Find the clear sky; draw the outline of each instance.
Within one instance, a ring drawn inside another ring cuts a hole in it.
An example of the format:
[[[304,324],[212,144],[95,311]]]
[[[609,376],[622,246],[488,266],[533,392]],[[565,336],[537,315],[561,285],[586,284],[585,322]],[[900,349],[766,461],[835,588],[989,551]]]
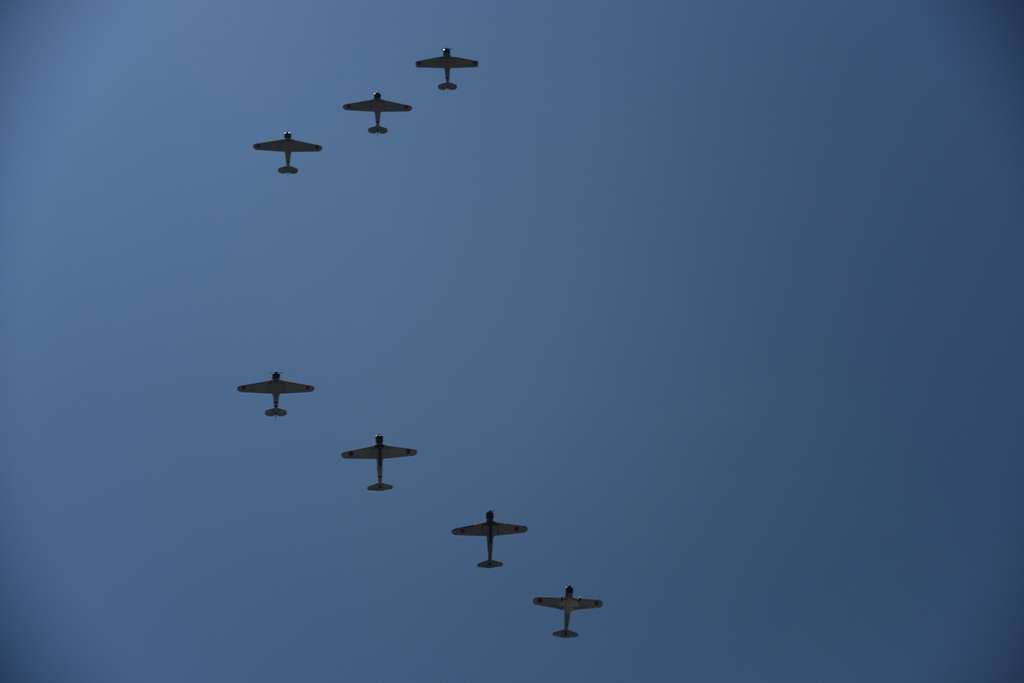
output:
[[[24,682],[602,681],[848,682],[1020,681],[1024,676],[1024,515],[1021,450],[1024,122],[1020,10],[1011,3],[865,2],[173,2],[6,3],[0,12],[3,148],[0,170],[0,281],[3,363],[0,477],[0,659],[4,680]],[[495,544],[503,569],[479,570],[485,543],[449,534],[490,510],[531,530]],[[373,463],[341,461],[339,451],[368,445],[377,431],[420,455],[384,466],[391,493],[369,493]],[[560,614],[531,605],[533,595],[558,595],[567,582],[606,607],[573,616],[577,640],[552,639]],[[277,370],[318,390],[282,399],[288,418],[264,418],[270,399],[234,391]],[[279,176],[280,156],[251,149],[287,129],[325,151],[295,157],[299,175]],[[456,93],[438,92],[441,74],[412,67],[447,44],[482,67],[455,73]],[[372,116],[339,109],[376,91],[415,109],[385,116],[388,136],[367,135]]]

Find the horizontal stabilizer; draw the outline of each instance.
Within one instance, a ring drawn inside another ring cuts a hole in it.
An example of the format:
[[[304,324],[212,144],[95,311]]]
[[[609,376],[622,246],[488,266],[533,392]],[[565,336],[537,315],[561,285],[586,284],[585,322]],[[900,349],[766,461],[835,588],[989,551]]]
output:
[[[288,413],[285,409],[281,408],[272,408],[266,410],[265,413],[266,416],[270,416],[277,417],[284,416]]]
[[[444,91],[457,89],[457,84],[450,82],[447,82],[438,84],[438,89]]]
[[[367,489],[371,491],[385,491],[390,490],[394,487],[392,485],[384,483],[376,483],[368,486]]]
[[[504,566],[502,562],[493,560],[486,560],[481,562],[476,566],[483,568],[492,568]]]
[[[575,632],[567,629],[553,631],[552,635],[556,637],[563,638],[574,638],[579,635]]]
[[[389,131],[386,127],[380,126],[375,126],[368,127],[368,132],[372,134],[385,134]]]
[[[282,174],[294,174],[298,173],[298,169],[296,167],[288,166],[287,165],[282,167],[278,168],[278,172]]]

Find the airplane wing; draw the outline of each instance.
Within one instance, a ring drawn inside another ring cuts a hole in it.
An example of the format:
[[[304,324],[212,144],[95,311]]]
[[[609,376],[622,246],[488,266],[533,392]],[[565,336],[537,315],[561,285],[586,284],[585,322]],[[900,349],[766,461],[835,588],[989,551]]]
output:
[[[480,63],[475,60],[448,56],[450,57],[438,57],[417,61],[415,66],[423,68],[458,68],[477,67]]]
[[[308,385],[285,381],[266,381],[264,382],[237,386],[237,390],[241,392],[254,393],[293,393],[310,392],[314,390],[313,385]]]
[[[280,381],[276,383],[281,386],[277,393],[299,393],[310,392],[314,390],[314,386],[286,381]]]
[[[456,528],[452,530],[453,535],[480,536],[485,536],[487,533],[487,525],[483,523]]]
[[[283,140],[276,140],[272,141],[253,144],[253,148],[257,150],[282,152],[288,149],[287,144],[291,141]]]
[[[412,110],[412,106],[387,100],[379,100],[378,102],[381,111],[395,112],[410,111]]]
[[[342,452],[341,457],[345,459],[376,459],[378,455],[378,446],[370,446],[364,448]],[[412,456],[418,453],[416,449],[405,448],[385,445],[380,448],[381,457],[385,459],[390,458]]]
[[[344,104],[342,106],[343,110],[356,111],[365,111],[370,112],[375,111],[374,105],[376,101],[372,100],[369,100]]]
[[[296,152],[317,152],[322,150],[322,146],[293,139],[279,140],[253,144],[254,149],[264,151],[272,151],[283,152],[287,151]]]
[[[378,100],[373,99],[369,100],[345,104],[341,108],[352,111],[383,112],[403,112],[412,110],[412,106],[382,99]]]
[[[263,382],[238,386],[237,389],[239,392],[260,393],[273,393],[274,390],[270,387],[275,383],[268,381]]]
[[[535,597],[533,600],[533,604],[541,606],[559,609],[563,609],[565,603],[564,598],[548,597]]]
[[[495,535],[500,535],[517,534],[526,532],[528,528],[526,526],[503,523],[495,523],[494,530]]]
[[[317,144],[310,143],[293,139],[289,141],[292,143],[292,152],[317,152],[322,150],[322,146]]]
[[[596,599],[586,599],[582,598],[577,600],[578,603],[575,609],[588,609],[599,608],[603,606],[603,601]]]

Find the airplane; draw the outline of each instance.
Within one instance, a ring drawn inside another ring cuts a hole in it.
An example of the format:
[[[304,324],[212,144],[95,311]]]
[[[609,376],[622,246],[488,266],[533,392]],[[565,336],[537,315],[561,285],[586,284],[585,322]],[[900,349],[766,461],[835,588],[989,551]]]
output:
[[[412,110],[412,106],[382,99],[380,92],[374,92],[371,100],[349,103],[342,105],[342,109],[350,111],[366,111],[373,112],[375,117],[375,125],[367,129],[370,134],[387,134],[388,128],[380,126],[381,112],[407,112]]]
[[[454,83],[450,82],[450,70],[454,68],[460,68],[479,67],[479,61],[452,56],[449,48],[445,47],[442,51],[442,56],[423,60],[416,61],[416,66],[422,68],[443,68],[445,75],[445,82],[437,85],[438,89],[443,91],[450,90],[455,90],[458,86]]]
[[[398,447],[384,444],[382,434],[376,434],[375,439],[375,445],[349,451],[342,452],[341,457],[345,459],[376,459],[377,469],[377,483],[369,485],[367,489],[371,491],[383,491],[393,489],[391,485],[382,482],[382,475],[383,459],[416,455],[417,449]]]
[[[574,610],[598,608],[603,607],[603,601],[598,599],[592,599],[578,598],[573,596],[574,588],[570,585],[566,585],[564,597],[537,597],[533,598],[533,604],[563,610],[564,614],[564,628],[553,632],[551,635],[562,638],[573,638],[579,636],[576,632],[569,630],[570,615]]]
[[[518,534],[525,532],[529,529],[525,526],[498,522],[494,522],[494,511],[486,511],[486,522],[453,529],[452,534],[462,536],[486,536],[488,559],[477,564],[478,567],[485,568],[501,567],[504,563],[492,560],[493,540],[496,535]]]
[[[280,379],[280,372],[274,372],[270,381],[238,386],[237,391],[247,393],[268,393],[273,395],[273,408],[266,410],[264,415],[277,417],[286,415],[287,411],[278,406],[280,394],[289,393],[302,393],[314,391],[314,386],[286,381]]]
[[[318,152],[322,150],[322,146],[293,139],[291,131],[285,131],[283,134],[283,139],[253,144],[253,149],[264,151],[273,151],[284,152],[286,161],[285,166],[279,168],[278,172],[282,174],[293,174],[298,173],[298,169],[291,166],[290,161],[292,152]]]

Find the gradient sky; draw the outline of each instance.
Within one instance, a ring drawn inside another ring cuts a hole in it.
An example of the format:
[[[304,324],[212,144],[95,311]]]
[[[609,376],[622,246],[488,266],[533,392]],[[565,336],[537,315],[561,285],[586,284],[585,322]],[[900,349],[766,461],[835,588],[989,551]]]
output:
[[[1020,10],[1011,3],[861,2],[200,2],[7,3],[0,12],[3,154],[0,164],[0,301],[3,359],[0,483],[0,654],[5,680],[24,682],[585,681],[857,682],[1018,681],[1024,678],[1024,569],[1021,437],[1024,145]],[[369,493],[374,464],[339,460],[340,451],[369,444],[376,432],[421,454],[384,466],[394,492]],[[499,570],[478,570],[485,544],[449,534],[491,510],[531,531],[496,543]],[[566,582],[607,606],[573,616],[577,640],[552,639],[560,614],[530,605],[533,595],[558,595]],[[269,398],[234,391],[275,371],[318,387],[314,394],[283,397],[286,419],[264,418]],[[286,129],[326,149],[294,158],[300,174],[279,176],[280,156],[250,149]],[[385,118],[388,136],[366,135],[372,117],[339,108],[376,90],[415,109]],[[482,67],[455,73],[457,93],[438,92],[440,73],[412,68],[447,44]]]

